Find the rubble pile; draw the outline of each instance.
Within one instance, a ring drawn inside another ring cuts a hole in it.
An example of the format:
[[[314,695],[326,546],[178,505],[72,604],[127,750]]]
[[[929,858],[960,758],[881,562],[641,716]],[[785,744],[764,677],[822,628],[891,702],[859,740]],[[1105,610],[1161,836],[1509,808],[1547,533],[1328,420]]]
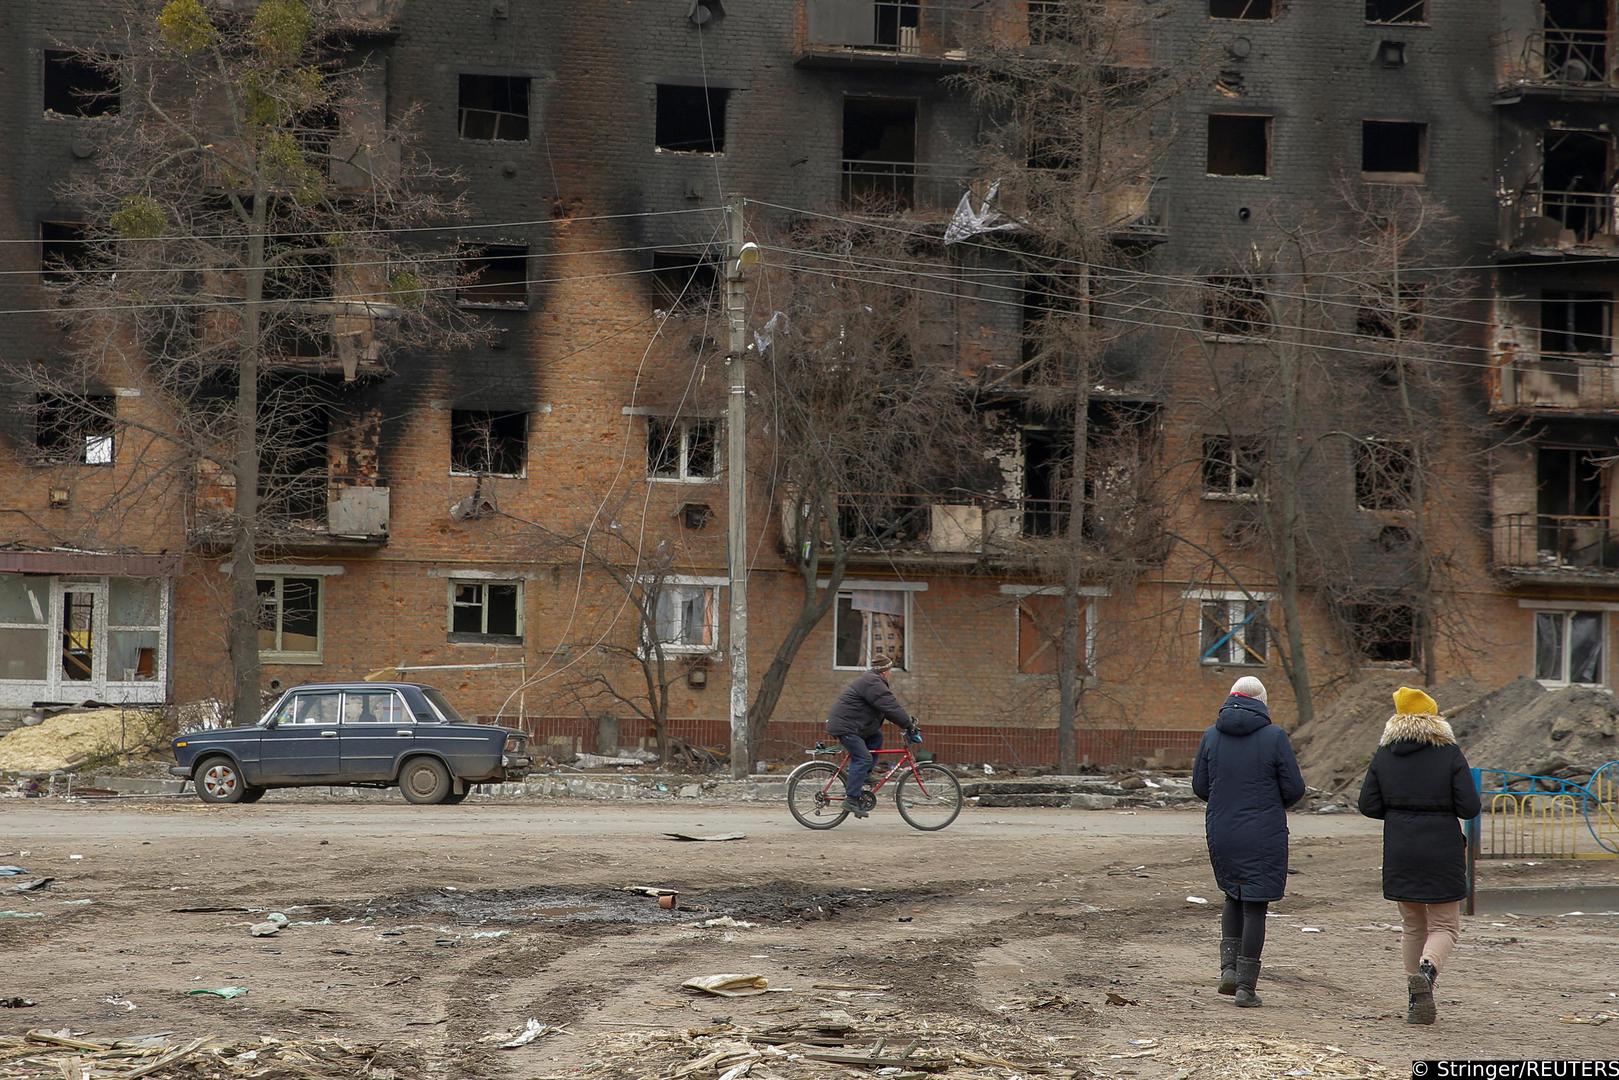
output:
[[[1141,773],[1129,773],[1115,776],[1055,776],[1032,779],[995,780],[963,780],[963,795],[984,807],[1010,807],[1047,806],[1089,809],[1182,806],[1197,803],[1189,777]]]
[[[250,1077],[263,1080],[409,1080],[425,1076],[418,1054],[332,1040],[284,1040],[273,1038],[216,1040],[204,1038],[175,1043],[167,1033],[134,1039],[88,1041],[66,1031],[54,1032],[35,1030],[20,1036],[0,1036],[0,1077],[4,1080],[60,1080],[64,1077],[95,1077],[99,1080],[146,1077],[156,1080],[233,1080]]]
[[[1468,679],[1453,680],[1431,691],[1473,766],[1525,773],[1583,778],[1607,761],[1619,759],[1619,707],[1609,691],[1590,687],[1545,688],[1534,679],[1522,678],[1488,694]],[[1292,735],[1306,782],[1328,791],[1353,793],[1358,788],[1392,709],[1391,694],[1402,682],[1401,673],[1376,673],[1355,684],[1317,714],[1315,720]]]
[[[75,769],[100,757],[151,752],[162,743],[164,723],[162,714],[143,710],[114,707],[56,714],[35,726],[21,728],[0,739],[0,773],[47,773]]]

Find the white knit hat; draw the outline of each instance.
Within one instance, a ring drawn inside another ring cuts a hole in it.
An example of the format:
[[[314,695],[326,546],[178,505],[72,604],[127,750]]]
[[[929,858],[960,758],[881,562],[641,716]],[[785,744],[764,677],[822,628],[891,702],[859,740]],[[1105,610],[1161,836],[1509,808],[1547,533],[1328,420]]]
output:
[[[1244,676],[1236,680],[1229,693],[1247,696],[1268,704],[1268,700],[1266,688],[1258,678],[1253,676]]]

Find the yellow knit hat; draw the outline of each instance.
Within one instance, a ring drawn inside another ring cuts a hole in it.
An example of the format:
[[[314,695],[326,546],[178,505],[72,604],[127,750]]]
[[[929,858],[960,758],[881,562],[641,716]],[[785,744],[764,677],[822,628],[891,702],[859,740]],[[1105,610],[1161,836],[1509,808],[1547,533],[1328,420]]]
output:
[[[1422,690],[1403,686],[1393,693],[1396,715],[1438,715],[1438,705],[1431,696]]]

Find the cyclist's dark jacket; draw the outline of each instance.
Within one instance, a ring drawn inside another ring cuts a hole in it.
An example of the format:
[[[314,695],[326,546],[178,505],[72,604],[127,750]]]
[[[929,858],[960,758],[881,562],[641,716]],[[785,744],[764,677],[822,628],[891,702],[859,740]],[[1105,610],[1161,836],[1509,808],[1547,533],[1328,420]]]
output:
[[[885,718],[902,728],[910,730],[915,723],[902,707],[884,679],[877,672],[867,671],[851,682],[840,695],[830,710],[827,726],[828,733],[837,739],[851,734],[869,738],[878,734]]]

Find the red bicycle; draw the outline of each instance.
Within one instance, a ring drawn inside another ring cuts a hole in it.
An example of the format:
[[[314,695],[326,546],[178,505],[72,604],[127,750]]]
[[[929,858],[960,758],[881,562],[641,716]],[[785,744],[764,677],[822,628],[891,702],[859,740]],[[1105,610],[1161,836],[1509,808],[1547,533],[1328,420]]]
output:
[[[874,750],[873,774],[860,798],[862,809],[869,813],[876,805],[878,792],[896,776],[895,801],[900,815],[910,826],[923,831],[939,831],[951,824],[961,812],[964,801],[960,783],[951,771],[935,762],[917,763],[908,745],[903,748]],[[787,795],[790,812],[801,825],[814,830],[828,830],[842,823],[850,812],[843,808],[849,753],[817,742],[816,748],[805,752],[816,759],[840,755],[835,763],[825,760],[811,760],[797,767],[789,777]],[[895,759],[889,768],[883,769],[884,759]]]

